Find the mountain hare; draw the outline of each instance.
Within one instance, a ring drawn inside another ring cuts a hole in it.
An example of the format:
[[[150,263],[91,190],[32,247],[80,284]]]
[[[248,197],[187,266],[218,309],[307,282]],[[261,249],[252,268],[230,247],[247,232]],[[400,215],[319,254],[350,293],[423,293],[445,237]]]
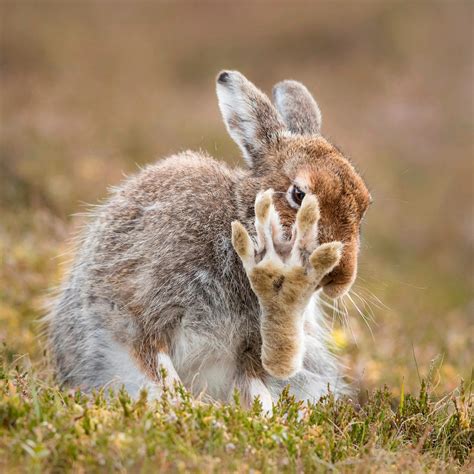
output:
[[[342,393],[344,387],[337,364],[327,349],[318,301],[320,290],[335,298],[347,292],[356,277],[360,224],[371,198],[365,184],[346,158],[320,135],[321,113],[309,91],[300,83],[287,80],[274,86],[274,104],[238,71],[224,71],[217,78],[217,98],[228,132],[242,150],[247,169],[232,169],[204,154],[188,151],[149,166],[114,190],[109,200],[94,211],[94,218],[87,227],[70,273],[49,317],[49,338],[53,360],[61,383],[86,389],[124,386],[134,397],[145,387],[150,397],[158,397],[164,385],[181,381],[193,394],[204,394],[213,400],[228,401],[236,388],[248,406],[257,395],[267,411],[287,384],[298,400],[316,400],[330,388],[336,394]]]

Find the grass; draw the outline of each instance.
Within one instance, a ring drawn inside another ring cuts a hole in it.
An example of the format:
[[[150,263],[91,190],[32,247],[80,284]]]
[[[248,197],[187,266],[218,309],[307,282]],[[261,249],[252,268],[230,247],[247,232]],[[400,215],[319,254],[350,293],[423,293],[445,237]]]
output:
[[[422,382],[418,395],[403,394],[397,402],[387,388],[372,392],[362,407],[348,399],[337,400],[330,394],[315,404],[303,405],[284,392],[270,415],[263,414],[258,399],[249,411],[242,409],[236,393],[234,404],[221,406],[204,403],[194,399],[180,386],[173,394],[166,392],[161,400],[147,403],[145,392],[138,401],[131,400],[125,391],[117,394],[98,392],[89,396],[79,391],[62,391],[51,384],[37,378],[34,371],[10,367],[4,361],[0,371],[0,466],[4,471],[49,472],[67,471],[84,472],[108,471],[125,472],[309,472],[391,472],[428,470],[432,472],[458,471],[463,464],[467,470],[474,442],[472,399],[469,386],[462,385],[452,394],[436,401],[430,396],[430,383]]]
[[[0,471],[118,470],[269,471],[472,471],[472,402],[474,281],[472,159],[473,101],[472,2],[362,2],[298,2],[294,5],[190,3],[122,2],[116,5],[91,0],[80,2],[0,2],[0,310],[1,376]],[[125,394],[110,399],[60,390],[46,367],[37,324],[48,289],[58,284],[66,270],[71,238],[81,224],[82,202],[95,203],[106,196],[106,189],[152,160],[186,148],[202,149],[231,164],[240,163],[239,152],[226,133],[218,112],[213,85],[215,74],[222,68],[237,68],[269,93],[273,84],[287,77],[301,80],[314,92],[323,112],[323,133],[348,153],[365,177],[374,199],[363,229],[359,275],[352,298],[370,325],[370,330],[351,301],[347,300],[349,328],[333,313],[332,347],[346,367],[346,376],[354,388],[354,401],[327,398],[296,417],[297,407],[288,399],[282,400],[271,418],[235,406],[210,406],[183,395],[179,404],[169,401],[150,405],[128,400]]]

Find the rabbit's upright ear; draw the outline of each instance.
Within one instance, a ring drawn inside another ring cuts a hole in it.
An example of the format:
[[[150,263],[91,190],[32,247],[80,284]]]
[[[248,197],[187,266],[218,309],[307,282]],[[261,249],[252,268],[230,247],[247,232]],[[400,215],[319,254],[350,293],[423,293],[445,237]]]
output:
[[[263,162],[265,156],[271,149],[277,145],[281,133],[286,129],[277,112],[267,96],[237,71],[222,71],[217,77],[217,93],[220,110],[229,133],[233,139],[240,147],[249,166],[256,167]]]
[[[296,81],[286,80],[275,85],[273,89],[273,96],[275,105],[289,130],[293,133],[304,135],[320,135],[321,123],[322,119],[320,110],[316,102],[306,87],[302,84]]]

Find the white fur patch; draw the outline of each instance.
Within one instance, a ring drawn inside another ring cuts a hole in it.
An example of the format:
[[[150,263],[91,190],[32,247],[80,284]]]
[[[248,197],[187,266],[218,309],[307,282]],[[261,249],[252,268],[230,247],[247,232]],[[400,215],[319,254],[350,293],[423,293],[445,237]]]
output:
[[[116,341],[109,340],[106,354],[108,362],[108,369],[103,375],[104,378],[103,385],[118,389],[123,385],[127,391],[132,397],[137,398],[142,389],[146,389],[152,398],[158,396],[159,389],[156,383],[151,380],[138,366],[134,359],[130,355],[127,349]]]
[[[272,410],[273,402],[272,397],[268,389],[265,385],[261,379],[256,378],[250,378],[249,383],[248,392],[249,390],[250,403],[254,403],[253,402],[258,395],[264,412],[271,412]]]
[[[169,355],[160,351],[157,356],[157,364],[158,370],[163,369],[166,371],[166,382],[165,382],[168,386],[172,387],[175,381],[179,381],[180,380],[178,375],[173,364]]]
[[[230,355],[213,346],[209,338],[197,334],[191,329],[185,329],[181,328],[176,335],[171,355],[171,359],[177,372],[183,383],[196,396],[204,393],[214,400],[229,401],[233,392],[236,375],[236,368],[235,359]]]
[[[146,389],[150,398],[158,398],[162,392],[162,385],[152,380],[143,372],[124,346],[114,341],[109,341],[108,348],[106,354],[108,361],[108,369],[103,375],[104,381],[102,385],[116,389],[124,386],[128,393],[134,398],[138,398],[141,390]],[[166,369],[166,383],[171,389],[175,381],[179,381],[179,377],[168,354],[159,352],[157,356],[157,366]]]

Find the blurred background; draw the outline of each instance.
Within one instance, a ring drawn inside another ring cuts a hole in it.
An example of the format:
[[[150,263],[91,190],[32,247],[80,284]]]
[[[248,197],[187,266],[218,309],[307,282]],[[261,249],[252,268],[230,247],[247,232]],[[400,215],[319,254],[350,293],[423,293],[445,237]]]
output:
[[[369,325],[348,299],[349,328],[335,318],[332,343],[345,362],[349,379],[364,391],[386,383],[394,393],[419,388],[419,379],[430,372],[440,394],[453,389],[462,378],[471,379],[474,342],[473,249],[474,239],[473,194],[473,2],[456,0],[451,2],[339,1],[335,2],[241,3],[63,2],[1,2],[0,79],[1,108],[0,139],[0,340],[10,361],[26,353],[34,365],[43,359],[37,323],[47,288],[57,285],[66,267],[72,237],[84,218],[72,215],[106,197],[107,189],[143,165],[183,149],[202,149],[234,165],[242,162],[236,146],[227,135],[217,107],[213,82],[219,69],[236,68],[269,93],[273,84],[287,77],[303,81],[314,94],[323,112],[323,133],[350,157],[364,176],[375,199],[363,231],[360,272],[353,298]]]

